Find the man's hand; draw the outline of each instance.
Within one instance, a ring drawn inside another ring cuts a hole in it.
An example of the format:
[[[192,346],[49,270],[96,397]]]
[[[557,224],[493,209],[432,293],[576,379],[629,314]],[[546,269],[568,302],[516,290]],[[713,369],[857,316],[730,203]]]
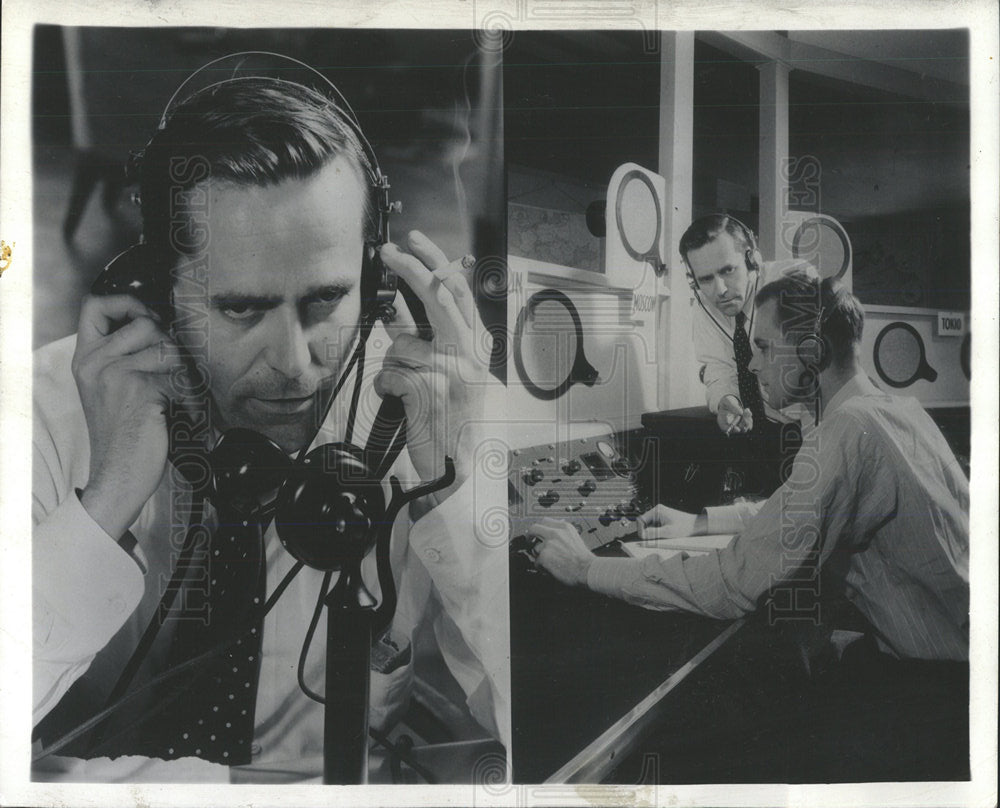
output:
[[[720,399],[717,412],[717,423],[719,427],[727,436],[732,434],[749,432],[753,427],[753,418],[750,408],[743,408],[741,402],[734,396],[730,394]]]
[[[560,582],[570,585],[586,585],[588,572],[594,556],[587,548],[575,527],[571,523],[544,517],[532,527],[531,534],[542,540],[536,547],[536,564],[546,570]]]
[[[413,321],[400,318],[386,329],[393,341],[375,381],[375,389],[380,395],[391,394],[402,398],[407,418],[407,449],[418,475],[426,483],[443,475],[445,454],[455,459],[456,480],[451,489],[440,492],[434,497],[440,502],[469,476],[472,460],[482,437],[484,396],[488,377],[489,336],[479,316],[468,281],[473,268],[461,260],[450,262],[441,250],[419,231],[408,233],[407,246],[412,254],[404,253],[392,243],[381,247],[381,258],[422,300],[435,335],[430,342],[417,337]]]
[[[640,539],[648,540],[679,538],[705,534],[707,520],[703,513],[697,515],[670,508],[660,504],[638,517],[637,522],[637,532]]]
[[[171,376],[184,370],[179,351],[159,327],[158,316],[131,295],[112,295],[104,297],[90,296],[83,303],[72,367],[87,422],[90,446],[90,475],[80,501],[89,514],[111,537],[118,538],[134,522],[142,508],[158,486],[165,469],[168,445],[165,414],[172,389]]]

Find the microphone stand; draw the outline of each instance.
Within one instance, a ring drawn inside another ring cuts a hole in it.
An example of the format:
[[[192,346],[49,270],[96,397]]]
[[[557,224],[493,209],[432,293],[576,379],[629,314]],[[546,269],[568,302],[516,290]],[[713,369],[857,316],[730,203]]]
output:
[[[337,582],[325,599],[327,611],[327,651],[325,684],[324,749],[323,782],[327,784],[366,784],[368,772],[368,738],[371,647],[376,601],[364,584],[360,570],[360,558],[343,568]]]
[[[337,582],[323,601],[327,609],[327,643],[325,691],[323,783],[343,785],[367,783],[371,646],[373,637],[385,630],[391,621],[396,606],[396,592],[389,559],[392,527],[401,509],[413,500],[448,487],[455,479],[454,460],[446,456],[444,474],[435,481],[404,492],[395,476],[390,478],[392,497],[383,520],[377,525],[376,556],[382,602],[378,609],[360,574],[364,551],[345,560]]]

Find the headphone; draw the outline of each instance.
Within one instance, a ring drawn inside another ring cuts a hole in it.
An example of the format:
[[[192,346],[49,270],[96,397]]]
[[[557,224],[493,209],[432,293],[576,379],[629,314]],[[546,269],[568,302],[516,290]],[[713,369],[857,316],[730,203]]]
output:
[[[822,279],[818,285],[819,304],[811,330],[798,338],[796,342],[796,356],[804,368],[799,377],[799,388],[811,395],[815,395],[819,388],[819,374],[827,368],[832,360],[832,347],[828,338],[824,333],[824,327],[831,313],[840,303],[844,294],[844,288],[832,277]]]
[[[382,262],[378,248],[389,239],[388,217],[402,207],[389,201],[389,183],[347,100],[326,77],[298,60],[266,52],[243,52],[216,59],[189,76],[173,95],[146,150],[167,127],[177,107],[220,87],[251,80],[287,86],[321,87],[321,94],[343,111],[343,120],[356,136],[369,165],[365,166],[376,214],[375,233],[365,243],[361,273],[362,311],[357,346],[345,366],[318,423],[324,422],[332,402],[357,364],[356,385],[344,441],[301,452],[294,460],[266,436],[242,427],[226,430],[209,454],[198,478],[185,474],[200,502],[206,498],[263,527],[273,518],[282,545],[299,562],[324,571],[340,570],[347,576],[359,575],[360,562],[375,544],[383,601],[377,611],[376,631],[387,627],[395,607],[395,587],[388,556],[388,545],[395,517],[407,502],[449,486],[455,479],[454,461],[446,456],[444,474],[437,480],[403,492],[396,478],[390,478],[392,498],[387,504],[381,483],[405,443],[405,411],[400,398],[384,396],[364,449],[350,443],[368,335],[378,319],[391,320],[397,287],[405,298],[416,323],[427,328],[423,303]],[[92,294],[133,294],[168,321],[172,320],[170,269],[175,257],[166,249],[140,241],[111,261],[92,286]],[[123,693],[151,644],[159,627],[154,616],[114,690]],[[185,572],[185,554],[193,553],[196,521],[193,517],[174,576]],[[132,177],[141,170],[141,155],[132,155],[127,171]],[[192,86],[216,78],[220,69],[230,74],[223,81],[212,81],[188,94]],[[281,70],[281,79],[262,74],[252,66],[264,61],[264,71]],[[290,74],[303,74],[307,82],[289,81]]]
[[[270,492],[295,489],[280,485],[302,477],[305,469],[311,469],[310,476],[318,476],[312,484],[341,489],[344,496],[371,513],[367,526],[379,521],[386,507],[379,482],[400,452],[405,438],[405,412],[398,398],[385,397],[364,450],[350,444],[354,412],[348,422],[348,436],[344,443],[332,444],[341,452],[335,461],[329,447],[320,447],[294,464],[271,440],[248,429],[234,429],[224,434],[208,457],[208,473],[198,480],[198,487],[214,502],[248,514],[262,507],[263,497]],[[247,82],[265,82],[276,87],[296,87],[314,90],[336,106],[361,148],[376,219],[373,235],[365,242],[361,268],[362,328],[358,345],[330,399],[331,404],[356,362],[360,376],[367,336],[377,320],[391,320],[395,315],[394,302],[397,288],[401,288],[417,323],[427,319],[419,300],[408,288],[398,286],[396,275],[383,264],[378,248],[389,240],[389,215],[402,209],[400,203],[389,201],[390,185],[350,105],[336,86],[319,71],[294,58],[263,51],[238,52],[208,62],[185,79],[172,95],[159,120],[157,129],[140,154],[131,154],[125,171],[130,178],[141,177],[143,156],[169,124],[175,113],[193,100],[216,92],[219,88]],[[172,321],[170,267],[175,257],[165,248],[142,241],[114,258],[92,285],[91,292],[100,295],[124,293],[134,295],[162,316],[165,323]],[[316,552],[302,548],[297,543],[285,545],[297,558],[320,569],[334,568],[341,562],[323,561]],[[285,503],[275,514],[278,524],[292,524]],[[371,488],[371,494],[362,494],[357,485]],[[363,523],[354,517],[347,524],[357,526]],[[320,449],[326,450],[320,463]]]
[[[378,249],[389,240],[389,215],[401,211],[401,202],[390,202],[390,183],[380,167],[374,150],[363,132],[352,108],[338,88],[319,71],[294,58],[265,51],[245,51],[224,56],[207,63],[190,75],[178,86],[161,115],[156,131],[141,151],[130,153],[125,172],[129,180],[138,180],[142,173],[143,156],[167,127],[177,109],[198,97],[210,94],[222,87],[252,81],[265,81],[275,86],[299,86],[315,91],[333,104],[341,114],[341,119],[356,137],[365,159],[361,161],[374,211],[374,231],[364,244],[361,275],[362,322],[391,321],[395,314],[393,306],[398,285],[396,275],[383,264]],[[163,249],[141,241],[112,259],[90,289],[93,294],[132,294],[170,322],[172,312],[169,272],[174,257]],[[414,295],[403,292],[408,304],[413,307]],[[219,81],[219,73],[228,76]],[[136,193],[132,200],[140,202]]]
[[[714,219],[721,219],[722,225],[718,233],[706,242],[713,240],[722,232],[728,233],[727,222],[732,222],[737,225],[743,236],[746,246],[744,253],[745,264],[748,271],[755,272],[759,270],[763,263],[763,259],[758,247],[756,238],[752,230],[740,220],[728,214],[709,214],[694,221],[688,228],[686,232],[698,227],[702,230],[706,230],[705,225]],[[699,285],[688,260],[687,253],[683,252],[681,256],[686,267],[689,286],[696,293],[699,289]]]
[[[179,468],[192,487],[198,513],[206,499],[258,525],[254,555],[263,559],[262,535],[273,518],[281,544],[298,562],[244,629],[267,613],[303,564],[328,573],[339,569],[344,586],[361,603],[368,595],[359,571],[362,559],[374,545],[382,600],[373,613],[372,636],[379,637],[392,620],[396,604],[396,588],[389,557],[390,536],[397,516],[408,503],[451,485],[455,479],[454,461],[446,456],[442,477],[404,492],[397,478],[390,478],[391,499],[387,504],[382,482],[405,443],[405,412],[400,398],[385,395],[363,450],[350,443],[368,336],[376,321],[394,318],[397,278],[382,262],[378,248],[389,240],[388,217],[402,207],[389,201],[390,186],[347,101],[328,78],[298,60],[266,52],[244,52],[216,59],[199,69],[180,85],[161,116],[158,132],[165,130],[183,90],[213,71],[228,70],[232,75],[187,95],[180,104],[229,83],[263,78],[280,86],[320,84],[323,95],[342,109],[344,121],[356,136],[369,165],[365,166],[374,202],[375,233],[365,241],[361,272],[362,310],[358,343],[338,380],[319,423],[325,421],[330,406],[356,364],[358,370],[344,442],[322,445],[293,459],[265,435],[244,428],[227,429],[196,472]],[[170,271],[174,258],[166,249],[141,241],[112,260],[90,288],[93,295],[132,294],[170,323],[172,314]],[[159,615],[168,613],[198,544],[199,520],[193,513],[172,579],[134,651],[121,672],[104,709],[48,747],[42,757],[60,749],[122,707],[143,686],[126,695],[129,685],[148,653],[161,625]],[[423,336],[430,332],[422,302],[404,283],[398,285]],[[227,647],[221,642],[203,654],[160,674],[154,681],[167,681]],[[277,62],[283,78],[235,74],[253,61]],[[142,156],[133,155],[125,172],[132,178],[140,168]],[[288,71],[304,71],[308,83],[288,81]]]

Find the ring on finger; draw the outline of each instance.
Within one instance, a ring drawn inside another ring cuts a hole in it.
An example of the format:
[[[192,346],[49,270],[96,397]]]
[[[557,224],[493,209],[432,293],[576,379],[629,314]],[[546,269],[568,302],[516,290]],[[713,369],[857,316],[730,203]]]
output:
[[[473,268],[477,259],[472,254],[465,254],[461,259],[461,265],[464,269],[468,270]]]

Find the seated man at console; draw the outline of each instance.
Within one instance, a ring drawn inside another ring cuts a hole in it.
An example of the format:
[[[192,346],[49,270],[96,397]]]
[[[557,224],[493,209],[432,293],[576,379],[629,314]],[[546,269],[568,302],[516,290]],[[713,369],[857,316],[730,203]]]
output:
[[[406,490],[443,477],[446,456],[454,459],[456,478],[450,486],[412,502],[393,525],[390,558],[399,596],[394,619],[384,635],[374,638],[370,698],[372,727],[388,728],[406,707],[418,647],[434,647],[466,698],[451,711],[466,710],[494,739],[509,741],[509,686],[506,548],[477,534],[505,492],[477,466],[489,374],[482,352],[483,328],[465,274],[472,261],[450,262],[428,238],[413,231],[404,250],[377,242],[378,175],[355,123],[324,93],[290,81],[253,77],[226,81],[190,96],[168,116],[145,149],[139,174],[145,244],[168,258],[154,266],[167,297],[155,308],[126,293],[86,298],[76,335],[39,349],[35,359],[34,516],[34,719],[49,717],[48,742],[100,710],[157,606],[187,533],[192,485],[169,452],[177,436],[170,429],[176,406],[186,409],[206,442],[193,453],[196,460],[226,431],[238,427],[261,433],[289,455],[368,431],[380,394],[401,396],[407,419],[407,446],[391,470]],[[177,779],[215,764],[277,771],[323,755],[324,709],[303,690],[324,692],[325,618],[308,654],[299,659],[325,573],[309,567],[299,571],[261,623],[242,634],[236,628],[273,593],[294,565],[270,520],[256,546],[214,499],[203,519],[207,533],[256,547],[259,595],[234,576],[248,549],[226,564],[213,564],[208,538],[188,577],[205,585],[197,609],[181,592],[135,682],[142,684],[231,633],[232,646],[204,663],[194,679],[175,679],[149,703],[137,698],[109,729],[60,753],[90,759],[69,772],[76,779]],[[434,336],[422,340],[404,319],[374,330],[369,352],[385,351],[378,374],[357,375],[355,395],[334,393],[363,335],[371,301],[362,298],[373,263],[363,255],[373,241],[383,260],[422,300]],[[378,595],[372,552],[362,566],[366,583]],[[191,624],[207,623],[214,634],[189,641]]]
[[[807,433],[788,480],[765,503],[724,506],[690,514],[659,506],[640,518],[639,538],[663,538],[737,532],[728,548],[693,557],[628,559],[598,558],[588,552],[573,528],[554,519],[541,522],[532,529],[541,540],[536,563],[566,583],[577,584],[654,609],[682,609],[717,618],[734,618],[756,610],[759,599],[784,581],[828,567],[841,578],[847,597],[870,622],[881,651],[901,658],[964,660],[968,659],[969,549],[968,482],[941,432],[915,399],[886,395],[874,387],[861,367],[859,349],[864,315],[856,298],[835,283],[795,273],[763,287],[757,296],[756,353],[751,366],[773,408],[799,401],[818,412],[819,424]]]
[[[887,395],[874,387],[861,367],[859,350],[864,316],[857,299],[834,282],[795,273],[764,286],[757,294],[756,352],[751,365],[771,406],[778,409],[798,401],[816,412],[818,424],[807,431],[787,481],[766,502],[709,508],[695,515],[659,506],[639,518],[639,537],[647,539],[737,533],[726,548],[699,554],[648,555],[643,558],[599,558],[588,552],[573,526],[550,518],[534,525],[536,564],[560,580],[652,609],[686,611],[720,619],[736,618],[761,609],[770,625],[825,619],[842,597],[856,610],[849,625],[823,625],[803,650],[818,637],[857,641],[826,646],[823,665],[813,667],[839,676],[817,685],[819,702],[844,707],[824,709],[831,722],[863,721],[883,707],[902,710],[896,721],[913,721],[938,733],[947,721],[958,749],[967,739],[969,632],[969,483],[941,432],[915,399]],[[834,768],[845,759],[843,737],[813,726],[817,712],[799,728],[782,721],[774,736],[785,739],[812,726],[811,739],[787,747],[801,755],[817,754]],[[889,731],[894,744],[912,737],[892,721],[869,725],[872,736]],[[939,739],[915,752],[931,763],[943,759]],[[862,765],[875,765],[884,751],[861,745]],[[925,777],[929,769],[904,768],[905,779]],[[941,726],[926,716],[938,708]],[[837,778],[857,776],[855,768]],[[900,694],[916,694],[909,703]],[[835,690],[844,701],[832,701]]]
[[[693,341],[698,364],[703,367],[702,375],[708,407],[716,415],[719,428],[728,435],[763,431],[767,418],[783,421],[800,419],[798,409],[784,414],[769,406],[763,398],[748,364],[755,353],[753,343],[756,321],[753,299],[758,289],[792,270],[814,275],[812,266],[798,259],[764,263],[752,230],[734,217],[719,213],[695,219],[680,239],[679,252],[689,271],[689,278],[698,304],[693,311]]]

